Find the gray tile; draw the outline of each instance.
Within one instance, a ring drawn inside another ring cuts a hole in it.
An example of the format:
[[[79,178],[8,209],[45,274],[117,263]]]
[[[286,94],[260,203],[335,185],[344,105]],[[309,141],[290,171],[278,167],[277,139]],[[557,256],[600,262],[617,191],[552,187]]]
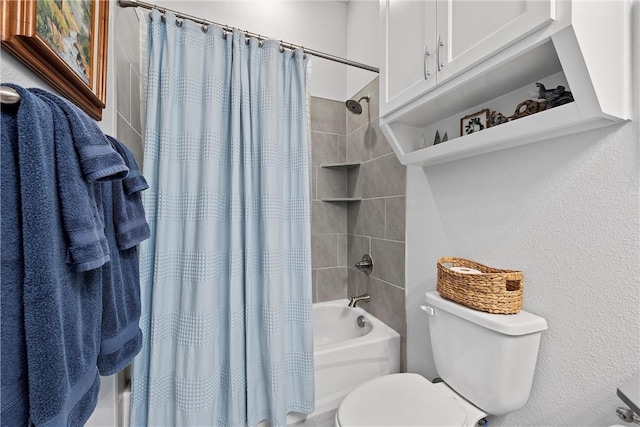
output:
[[[403,289],[388,284],[374,278],[367,283],[367,293],[372,297],[368,304],[362,305],[366,310],[382,321],[403,336],[406,336],[406,324],[405,293]]]
[[[385,199],[371,199],[369,200],[363,200],[358,203],[349,204],[347,216],[347,229],[349,234],[353,234],[376,237],[385,238]]]
[[[312,273],[312,301],[313,303],[318,302],[317,299],[317,270],[313,268]]]
[[[360,167],[359,185],[362,197],[368,198],[375,197],[383,197],[405,195],[406,191],[405,181],[406,177],[406,168],[401,164],[393,153],[392,153],[364,163]]]
[[[142,169],[144,149],[142,138],[124,119],[120,114],[117,114],[117,139],[124,143],[133,153],[139,167]]]
[[[347,181],[347,193],[349,197],[361,197],[362,193],[361,191],[362,187],[359,179],[360,175],[360,166],[355,168],[351,168],[348,170]]]
[[[310,187],[311,198],[312,200],[316,200],[318,199],[317,194],[317,171],[318,167],[316,166],[311,166],[310,169],[310,173],[311,177],[310,182],[311,189]]]
[[[346,136],[342,135],[338,135],[337,143],[338,153],[337,161],[341,163],[346,161]]]
[[[116,108],[118,113],[129,123],[131,119],[131,89],[130,64],[123,50],[118,42],[116,42],[115,50],[116,62]]]
[[[368,141],[369,134],[367,131],[369,125],[365,125],[347,135],[346,140],[346,162],[363,162],[369,159],[369,139]]]
[[[318,277],[317,282],[318,302],[329,301],[339,299],[346,298],[347,288],[347,267],[337,267],[335,268],[323,268],[317,270]]]
[[[361,127],[367,124],[371,119],[369,102],[363,99],[360,103],[363,111],[359,114],[352,113],[346,109],[346,133],[348,134]],[[357,101],[364,95],[358,94],[351,98]]]
[[[312,165],[318,165],[328,163],[335,163],[338,161],[337,150],[338,152],[337,143],[337,135],[317,132],[311,132],[311,149],[312,147],[311,159]]]
[[[394,240],[405,241],[405,216],[406,196],[400,196],[398,197],[390,197],[385,199],[386,203],[385,217],[386,219],[385,223],[386,229],[386,239]]]
[[[368,282],[372,280],[371,276],[368,276],[352,267],[347,267],[347,297],[355,296],[365,294],[367,291]]]
[[[143,131],[141,123],[140,86],[140,79],[135,69],[131,66],[131,117],[130,124],[139,134],[143,135]]]
[[[140,70],[140,48],[139,41],[140,37],[139,30],[139,21],[134,9],[135,8],[116,8],[115,19],[115,25],[117,29],[115,33],[115,39],[121,43],[123,49],[126,54],[129,61],[136,70]]]
[[[348,239],[346,234],[338,234],[337,237],[337,247],[338,245],[337,254],[337,266],[347,266],[348,244]]]
[[[406,337],[401,335],[400,348],[400,372],[403,373],[407,372],[406,359],[407,354],[406,353]]]
[[[319,167],[317,171],[317,195],[319,199],[326,197],[343,198],[347,196],[347,170],[345,169],[325,168]]]
[[[333,267],[337,266],[337,260],[336,256],[337,246],[337,234],[327,234],[315,235],[311,234],[311,241],[312,268],[318,268]]]
[[[364,254],[370,253],[370,237],[358,236],[350,234],[347,237],[347,248],[348,246],[347,265],[352,268],[357,262],[361,260]],[[375,269],[375,263],[374,266]]]
[[[347,204],[343,202],[339,203],[335,203],[318,201],[312,201],[311,214],[311,234],[330,234],[334,233],[341,234],[346,234],[346,230]]]
[[[379,116],[379,77],[377,77],[371,81],[367,87],[367,90],[371,93],[370,110],[371,120],[377,119]]]
[[[343,102],[323,98],[311,97],[310,106],[310,125],[312,131],[317,131],[338,134],[346,134],[346,108]]]
[[[372,274],[375,277],[394,284],[400,287],[404,288],[405,274],[405,244],[402,242],[398,242],[380,239],[371,239],[371,255],[374,262],[374,270]]]
[[[382,132],[379,126],[379,119],[374,119],[371,123],[369,130],[370,134],[371,158],[374,159],[383,155],[393,152],[393,150],[386,138]]]

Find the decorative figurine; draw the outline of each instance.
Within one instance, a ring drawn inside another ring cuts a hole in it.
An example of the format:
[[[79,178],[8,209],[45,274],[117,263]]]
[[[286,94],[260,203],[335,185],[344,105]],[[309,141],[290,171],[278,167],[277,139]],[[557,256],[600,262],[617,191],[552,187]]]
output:
[[[531,100],[526,100],[517,105],[514,114],[508,117],[509,120],[515,120],[538,112],[544,110],[544,105],[541,109],[541,103],[537,101]]]
[[[544,109],[549,109],[568,103],[575,101],[571,92],[565,90],[565,87],[561,85],[558,86],[554,89],[546,89],[543,83],[536,83],[539,93],[538,97],[541,99],[544,99],[546,104]]]
[[[489,117],[488,124],[489,127],[491,127],[506,123],[510,120],[507,117],[500,113],[496,111],[492,111]]]
[[[438,130],[436,130],[436,132],[433,144],[434,145],[440,144],[442,142],[441,139],[440,135]]]

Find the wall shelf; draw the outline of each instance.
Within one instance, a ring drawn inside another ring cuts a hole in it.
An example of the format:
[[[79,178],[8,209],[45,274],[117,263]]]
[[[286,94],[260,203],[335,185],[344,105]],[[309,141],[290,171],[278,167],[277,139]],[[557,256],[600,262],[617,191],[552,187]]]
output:
[[[338,163],[322,164],[319,166],[323,168],[344,169],[349,169],[351,168],[360,166],[361,162],[354,162],[350,163]]]
[[[350,197],[352,198],[346,197],[348,198],[321,198],[321,201],[326,202],[358,202],[362,200],[362,198],[360,197]]]

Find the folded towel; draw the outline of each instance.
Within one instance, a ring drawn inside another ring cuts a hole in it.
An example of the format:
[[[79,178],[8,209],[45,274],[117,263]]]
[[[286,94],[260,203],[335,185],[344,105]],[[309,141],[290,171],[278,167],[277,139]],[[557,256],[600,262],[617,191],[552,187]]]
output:
[[[1,194],[2,222],[1,248],[2,254],[2,361],[2,423],[58,426],[84,424],[95,407],[99,385],[96,361],[100,345],[102,294],[102,276],[100,268],[81,273],[66,263],[67,244],[62,222],[56,168],[53,115],[48,105],[28,91],[16,85],[4,84],[13,88],[22,96],[16,112],[2,107],[2,190]],[[10,303],[22,299],[23,322],[18,324],[19,314],[5,315],[5,300]],[[8,371],[14,383],[5,383],[5,376]],[[22,287],[15,286],[15,278],[22,278]],[[15,345],[21,352],[4,351]],[[28,389],[24,388],[20,378],[27,378]],[[12,252],[22,250],[22,260]],[[18,413],[29,415],[27,419],[20,419]],[[14,262],[5,264],[5,255]],[[5,402],[16,402],[5,409]],[[5,125],[15,131],[5,132]]]
[[[150,237],[150,229],[145,217],[140,191],[149,188],[145,179],[140,173],[138,166],[133,155],[126,146],[114,138],[107,136],[116,151],[121,155],[130,171],[128,176],[121,181],[116,181],[112,182],[113,192],[114,214],[114,223],[117,243],[120,250],[129,249]]]
[[[40,96],[48,98],[57,104],[66,114],[73,136],[73,142],[80,160],[81,167],[85,180],[89,182],[119,179],[126,177],[128,170],[122,158],[113,148],[96,124],[83,112],[68,101],[42,89],[32,88],[31,92]]]
[[[95,184],[85,181],[80,168],[80,161],[72,144],[73,137],[66,114],[51,97],[42,95],[42,90],[34,94],[48,104],[54,116],[54,139],[56,162],[56,171],[63,226],[69,242],[69,246],[67,254],[67,263],[75,266],[78,271],[87,271],[101,266],[110,260],[108,244],[104,232],[104,223],[95,198]]]
[[[117,206],[114,200],[123,195],[121,180],[111,183],[102,183],[102,199],[104,208],[106,233],[111,252],[111,261],[103,267],[101,342],[97,363],[98,368],[101,375],[111,375],[125,368],[140,351],[142,344],[142,334],[139,324],[141,309],[138,257],[135,246],[124,250],[118,250],[115,233]]]

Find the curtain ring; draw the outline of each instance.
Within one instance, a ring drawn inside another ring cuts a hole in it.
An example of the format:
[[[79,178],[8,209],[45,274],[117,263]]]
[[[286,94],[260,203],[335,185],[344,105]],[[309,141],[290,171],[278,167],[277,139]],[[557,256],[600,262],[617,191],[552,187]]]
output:
[[[282,46],[281,44],[279,45],[280,53],[284,53],[285,49],[284,46]]]
[[[162,23],[166,23],[166,16],[163,14],[161,14],[161,21]]]
[[[259,47],[263,47],[264,42],[261,38],[261,36],[262,35],[258,34],[258,45]]]
[[[207,33],[209,28],[207,25],[203,24],[201,25],[201,29],[203,33]]]
[[[175,25],[178,27],[182,27],[182,25],[183,23],[181,18],[177,17],[175,21]]]
[[[222,39],[223,38],[225,41],[227,38],[227,32],[223,29]]]

